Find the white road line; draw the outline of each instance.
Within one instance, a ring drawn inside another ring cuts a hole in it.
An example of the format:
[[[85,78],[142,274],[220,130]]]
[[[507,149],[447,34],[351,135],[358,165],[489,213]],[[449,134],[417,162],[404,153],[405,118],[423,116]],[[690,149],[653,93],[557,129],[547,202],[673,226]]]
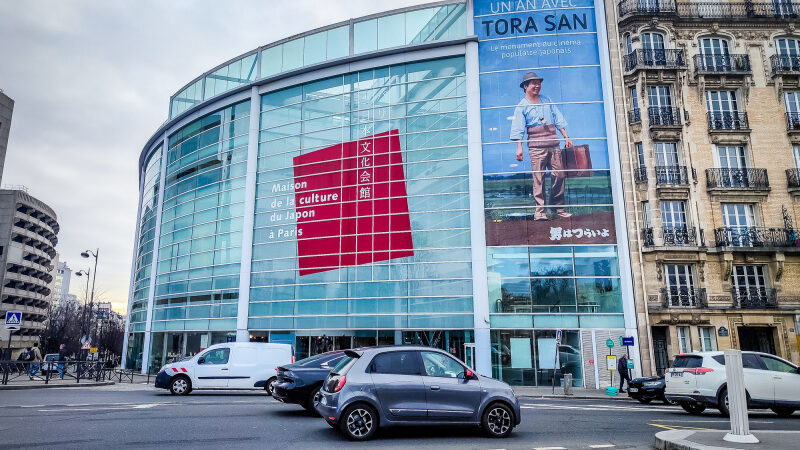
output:
[[[566,448],[564,447],[537,447],[532,450],[566,450]]]
[[[590,445],[589,448],[613,448],[616,446],[612,444],[596,444],[594,445]]]
[[[590,411],[597,412],[598,408],[587,407],[567,406],[532,406],[524,405],[520,407],[523,409],[543,409],[547,410],[554,409],[574,410],[583,411]],[[607,411],[625,411],[640,412],[644,411],[643,409],[639,408],[614,408]],[[675,410],[669,409],[660,409],[650,408],[645,411],[653,412],[675,412]]]

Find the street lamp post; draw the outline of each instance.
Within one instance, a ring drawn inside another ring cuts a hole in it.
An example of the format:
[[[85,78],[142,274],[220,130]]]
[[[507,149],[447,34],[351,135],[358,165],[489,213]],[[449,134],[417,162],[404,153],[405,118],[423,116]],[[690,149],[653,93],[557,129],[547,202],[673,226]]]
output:
[[[87,316],[87,310],[89,299],[90,294],[89,287],[89,278],[91,274],[91,270],[87,269],[76,272],[76,276],[86,276],[86,292],[84,300],[83,321],[81,328],[82,333],[88,334],[88,320],[90,316]]]
[[[81,257],[85,258],[89,258],[91,255],[94,259],[94,268],[92,271],[92,286],[90,299],[89,304],[89,322],[93,321],[92,320],[91,314],[93,310],[93,303],[95,290],[95,286],[97,267],[98,260],[99,254],[99,248],[93,252],[90,250],[86,250],[81,253]],[[91,325],[87,329],[87,336],[91,331]],[[87,290],[88,288],[88,273],[87,275]]]

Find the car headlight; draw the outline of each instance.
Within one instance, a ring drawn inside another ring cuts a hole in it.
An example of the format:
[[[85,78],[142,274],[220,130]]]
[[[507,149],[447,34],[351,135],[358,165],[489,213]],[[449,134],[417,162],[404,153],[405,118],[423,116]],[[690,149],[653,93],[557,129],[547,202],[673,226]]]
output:
[[[661,382],[655,381],[651,381],[653,382],[647,382],[643,383],[643,386],[648,387],[657,387],[661,385]]]

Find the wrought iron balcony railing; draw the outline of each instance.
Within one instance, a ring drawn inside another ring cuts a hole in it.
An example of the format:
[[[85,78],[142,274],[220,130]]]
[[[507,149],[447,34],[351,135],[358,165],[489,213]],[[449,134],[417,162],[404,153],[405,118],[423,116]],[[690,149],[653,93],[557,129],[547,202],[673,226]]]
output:
[[[623,57],[625,69],[628,72],[638,69],[686,69],[686,63],[683,49],[638,49]]]
[[[707,301],[706,292],[705,288],[681,287],[670,286],[672,287],[665,287],[660,290],[663,308],[704,308],[708,306]]]
[[[648,115],[650,123],[650,126],[677,126],[681,125],[681,120],[680,111],[678,108],[666,106],[662,107],[656,107],[652,106],[648,108]]]
[[[749,55],[741,54],[733,54],[729,55],[694,55],[694,66],[696,74],[744,74],[752,72],[750,62]]]
[[[634,169],[634,177],[636,182],[646,182],[648,178],[647,177],[647,171],[645,166],[641,166]]]
[[[796,168],[786,169],[787,183],[787,188],[800,188],[800,169]]]
[[[786,113],[787,125],[787,129],[791,131],[794,130],[800,130],[800,113],[796,112],[790,112]]]
[[[639,108],[635,108],[629,111],[628,112],[628,118],[629,124],[640,123],[641,121],[640,109]]]
[[[656,182],[657,185],[687,185],[689,184],[686,166],[675,165],[677,166],[655,166]]]
[[[777,308],[777,297],[775,289],[760,287],[733,287],[732,291],[733,307],[739,309],[758,309]]]
[[[746,112],[732,111],[725,111],[721,112],[708,112],[708,122],[709,130],[745,130],[749,129],[749,124],[747,114]]]
[[[661,245],[668,247],[677,246],[697,246],[702,239],[698,241],[698,235],[696,229],[689,227],[684,226],[680,227],[663,227],[661,230]],[[641,229],[642,237],[642,242],[645,247],[652,247],[656,245],[655,228],[649,227]],[[701,243],[700,245],[705,245]]]
[[[706,172],[707,188],[755,189],[760,190],[769,189],[769,182],[767,173],[767,169],[755,168],[708,168]]]
[[[622,0],[618,6],[620,19],[629,16],[676,16],[686,19],[781,19],[790,20],[798,17],[800,10],[800,3],[788,0],[776,0],[772,2],[755,3],[750,1],[726,2],[686,1],[677,2],[673,0]]]
[[[793,229],[783,228],[739,227],[723,227],[715,229],[715,241],[717,247],[792,247],[796,245],[797,241],[797,237],[796,233]]]
[[[774,55],[770,57],[770,62],[773,76],[780,75],[787,75],[800,74],[800,56],[792,56]]]

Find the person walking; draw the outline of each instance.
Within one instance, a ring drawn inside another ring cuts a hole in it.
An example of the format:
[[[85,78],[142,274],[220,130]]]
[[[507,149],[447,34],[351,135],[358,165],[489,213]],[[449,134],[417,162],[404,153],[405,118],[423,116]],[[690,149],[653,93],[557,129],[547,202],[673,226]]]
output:
[[[42,355],[39,346],[38,342],[34,342],[33,347],[30,353],[31,357],[30,361],[31,361],[28,374],[30,379],[32,380],[34,376],[38,374],[41,365],[42,359]]]
[[[628,360],[627,355],[623,355],[622,357],[618,359],[617,368],[620,378],[620,385],[619,392],[622,393],[626,392],[623,388],[623,383],[627,382],[629,386],[631,380],[630,375],[628,371]]]
[[[565,175],[563,171],[565,169],[563,153],[556,133],[557,129],[565,139],[565,148],[572,148],[573,144],[566,130],[567,123],[557,106],[547,97],[540,95],[543,79],[534,72],[528,72],[523,77],[520,87],[524,91],[524,96],[515,109],[511,124],[510,139],[517,142],[516,160],[523,161],[523,144],[527,134],[527,144],[533,175],[533,194],[536,205],[534,220],[548,220],[544,207],[546,203],[544,181],[545,172],[549,170],[551,182],[549,205],[557,206],[555,215],[559,218],[567,218],[572,216],[564,208]]]
[[[61,344],[59,348],[58,357],[58,363],[57,367],[59,374],[59,378],[63,380],[64,374],[64,368],[67,358],[68,353],[65,344]]]

